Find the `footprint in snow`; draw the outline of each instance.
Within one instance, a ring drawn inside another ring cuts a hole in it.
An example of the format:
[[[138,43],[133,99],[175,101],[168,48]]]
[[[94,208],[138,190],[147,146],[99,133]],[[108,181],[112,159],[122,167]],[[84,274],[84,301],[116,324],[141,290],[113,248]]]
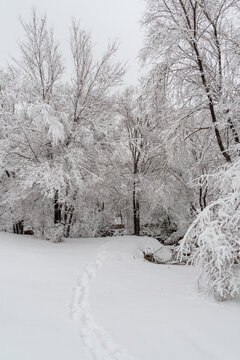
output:
[[[74,322],[78,324],[80,335],[85,345],[91,352],[95,360],[136,360],[129,352],[116,343],[108,333],[99,325],[95,321],[90,312],[89,295],[90,284],[96,275],[97,272],[103,264],[107,256],[107,250],[111,242],[109,241],[102,246],[95,260],[87,265],[78,279],[76,287],[73,290],[73,297],[70,306],[70,317]]]

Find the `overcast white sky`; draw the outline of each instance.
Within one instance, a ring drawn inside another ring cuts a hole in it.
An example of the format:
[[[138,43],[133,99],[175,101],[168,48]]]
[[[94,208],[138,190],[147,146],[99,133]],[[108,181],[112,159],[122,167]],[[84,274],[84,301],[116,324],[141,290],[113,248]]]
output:
[[[94,43],[98,44],[96,48],[96,53],[100,54],[107,44],[109,39],[118,39],[120,43],[119,55],[119,59],[127,61],[129,69],[126,80],[128,84],[135,83],[139,75],[137,56],[142,44],[143,34],[141,29],[139,23],[144,7],[144,0],[37,0],[0,0],[0,47],[1,51],[0,66],[5,66],[10,56],[17,56],[18,52],[17,42],[22,38],[22,30],[18,20],[20,15],[25,19],[29,18],[32,8],[35,7],[39,13],[46,12],[49,23],[53,25],[55,29],[55,37],[61,42],[61,46],[64,57],[67,62],[68,70],[70,65],[69,58],[69,47],[68,43],[69,37],[69,29],[72,17],[80,20],[84,29],[91,31]]]

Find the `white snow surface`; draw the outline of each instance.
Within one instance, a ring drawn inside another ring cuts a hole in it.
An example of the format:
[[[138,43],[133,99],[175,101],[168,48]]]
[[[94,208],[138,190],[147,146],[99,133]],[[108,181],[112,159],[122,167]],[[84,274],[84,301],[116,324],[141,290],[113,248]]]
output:
[[[156,240],[145,237],[132,237],[128,236],[97,239],[71,239],[59,244],[55,244],[28,236],[22,236],[4,233],[0,233],[0,359],[7,360],[122,360],[226,360],[239,360],[240,354],[238,341],[240,330],[240,299],[221,303],[217,303],[196,293],[194,286],[196,271],[193,267],[151,264],[143,259],[142,251],[148,246],[155,250],[159,249],[159,244]]]

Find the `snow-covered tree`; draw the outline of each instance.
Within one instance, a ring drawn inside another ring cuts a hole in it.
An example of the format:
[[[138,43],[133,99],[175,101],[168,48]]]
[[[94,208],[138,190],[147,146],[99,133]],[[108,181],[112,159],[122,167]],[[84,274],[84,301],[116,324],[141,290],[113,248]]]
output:
[[[176,186],[180,182],[189,189],[192,213],[196,217],[186,234],[181,246],[181,253],[191,253],[191,262],[200,266],[199,286],[219,299],[235,296],[240,290],[235,266],[238,261],[239,242],[238,203],[238,192],[239,142],[239,30],[236,19],[239,15],[239,1],[169,0],[148,0],[145,15],[142,22],[146,30],[146,42],[141,54],[143,61],[151,67],[153,74],[164,76],[165,81],[164,85],[168,104],[172,111],[164,132],[166,136],[166,151],[168,162],[168,173],[176,175]],[[182,213],[187,220],[187,210]],[[180,196],[182,205],[185,199]]]
[[[186,0],[172,0],[168,1],[158,0],[148,0],[146,12],[142,22],[146,30],[146,43],[142,53],[142,58],[146,61],[154,62],[157,70],[165,72],[167,81],[169,85],[168,92],[176,109],[183,109],[186,117],[191,118],[191,114],[200,114],[199,119],[191,133],[202,132],[208,132],[209,128],[215,137],[215,143],[226,162],[232,162],[232,156],[228,146],[234,142],[239,143],[239,127],[236,113],[234,109],[235,97],[238,96],[239,70],[239,31],[233,20],[239,15],[239,10],[236,6],[238,1],[224,0],[220,1]],[[207,122],[202,123],[206,117]]]
[[[20,44],[21,56],[1,79],[1,99],[2,103],[1,126],[3,130],[1,137],[1,167],[9,172],[9,180],[5,179],[6,189],[3,195],[6,213],[11,213],[17,222],[22,221],[34,227],[34,232],[56,241],[61,240],[63,235],[69,236],[74,217],[74,210],[81,217],[75,205],[83,202],[79,200],[86,195],[86,188],[93,186],[100,178],[99,173],[98,160],[101,155],[102,147],[101,143],[104,139],[105,123],[111,116],[113,88],[120,83],[124,70],[123,65],[114,63],[114,57],[117,50],[116,45],[110,45],[99,62],[94,60],[90,36],[73,23],[71,45],[74,68],[71,84],[60,82],[60,77],[63,71],[63,66],[58,46],[54,38],[52,30],[48,27],[46,17],[39,17],[34,10],[29,22],[21,21],[25,34],[25,40]]]
[[[219,169],[209,177],[208,181],[213,184],[216,194],[216,199],[209,204],[197,217],[190,227],[181,243],[180,250],[180,254],[191,253],[190,261],[199,267],[198,284],[200,289],[211,294],[218,300],[223,300],[227,298],[236,296],[240,291],[240,280],[238,274],[238,269],[240,245],[239,231],[240,225],[240,161],[238,158],[233,164],[227,165]]]

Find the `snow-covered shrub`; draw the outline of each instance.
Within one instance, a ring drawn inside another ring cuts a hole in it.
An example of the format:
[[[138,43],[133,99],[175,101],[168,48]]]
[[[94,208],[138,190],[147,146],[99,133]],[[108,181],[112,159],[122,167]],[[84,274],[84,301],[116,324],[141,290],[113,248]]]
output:
[[[240,282],[237,271],[237,268],[240,240],[240,160],[223,168],[208,179],[213,182],[218,199],[207,206],[197,217],[190,227],[181,243],[179,251],[180,257],[191,250],[190,262],[197,265],[199,269],[198,282],[199,289],[213,295],[215,299],[222,300],[235,297],[240,291]]]
[[[61,224],[55,224],[52,230],[50,240],[55,243],[63,242],[63,225]]]

